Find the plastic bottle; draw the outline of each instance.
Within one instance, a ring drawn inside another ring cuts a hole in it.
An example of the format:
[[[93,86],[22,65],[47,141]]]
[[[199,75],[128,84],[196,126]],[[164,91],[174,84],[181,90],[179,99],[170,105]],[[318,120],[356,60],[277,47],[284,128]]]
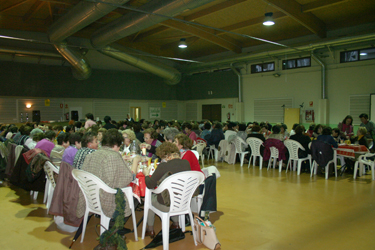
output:
[[[130,150],[132,154],[133,155],[137,154],[137,150],[135,141],[133,141],[131,146],[130,149]]]

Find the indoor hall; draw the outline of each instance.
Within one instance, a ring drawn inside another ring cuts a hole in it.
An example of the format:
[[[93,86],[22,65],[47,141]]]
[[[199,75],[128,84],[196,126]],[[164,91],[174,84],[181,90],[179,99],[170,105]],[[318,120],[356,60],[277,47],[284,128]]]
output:
[[[287,172],[264,168],[260,171],[258,166],[248,168],[246,163],[242,168],[239,163],[232,165],[221,162],[216,163],[211,160],[205,163],[216,165],[221,175],[217,180],[217,193],[218,211],[211,214],[210,218],[216,227],[217,237],[222,245],[221,249],[372,249],[375,241],[371,235],[373,231],[373,222],[375,218],[375,205],[374,196],[375,182],[371,180],[371,175],[366,175],[353,180],[353,176],[348,174],[336,178],[331,176],[326,180],[322,174],[310,178],[310,174],[302,173],[299,177],[292,171]],[[46,206],[42,204],[43,194],[39,194],[38,199],[34,202],[28,192],[17,187],[4,185],[0,189],[0,209],[3,223],[0,232],[3,236],[0,244],[0,248],[5,250],[24,249],[68,249],[74,234],[59,232],[56,228],[52,216],[46,214]],[[94,227],[99,223],[99,219],[93,217],[90,221],[87,228],[84,242],[80,244],[80,237],[74,244],[72,249],[91,249],[98,244]],[[126,241],[128,249],[141,249],[152,240],[147,236],[143,241],[140,236],[142,226],[138,226],[139,242],[134,242],[134,233],[126,234]],[[170,249],[207,249],[203,246],[194,246],[193,237],[186,233],[186,239],[170,244]],[[155,232],[160,230],[160,220],[156,219]],[[143,213],[137,210],[136,215],[137,221],[141,219]],[[125,226],[132,229],[131,219]]]

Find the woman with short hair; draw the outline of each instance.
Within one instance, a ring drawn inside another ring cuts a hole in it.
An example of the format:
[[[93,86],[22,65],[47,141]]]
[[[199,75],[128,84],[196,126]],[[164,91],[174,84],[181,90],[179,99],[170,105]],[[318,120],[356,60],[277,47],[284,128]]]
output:
[[[198,171],[202,172],[201,169],[199,162],[196,156],[191,150],[191,149],[193,145],[193,141],[186,135],[181,133],[175,136],[174,143],[176,145],[179,150],[181,155],[181,159],[188,160],[192,171]]]
[[[158,184],[157,184],[169,171],[173,176],[173,174],[185,171],[190,171],[190,167],[189,162],[181,159],[179,150],[175,144],[168,142],[164,142],[161,146],[156,149],[156,155],[162,159],[162,161],[152,175],[153,176],[148,176],[148,172],[145,172],[145,180],[147,188],[152,189],[156,188]],[[161,194],[152,194],[151,201],[153,206],[160,210],[167,213],[171,208],[165,205],[167,202],[163,198]],[[147,227],[145,236],[155,237],[154,226],[155,214],[152,210],[148,210]],[[178,216],[172,216],[171,219],[173,223],[170,228],[179,228]],[[144,171],[148,171],[145,168]]]

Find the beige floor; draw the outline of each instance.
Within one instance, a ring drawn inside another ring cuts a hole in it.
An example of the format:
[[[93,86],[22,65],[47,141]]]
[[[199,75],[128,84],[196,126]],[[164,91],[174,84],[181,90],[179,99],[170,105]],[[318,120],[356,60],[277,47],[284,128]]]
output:
[[[217,229],[217,235],[222,245],[222,249],[375,249],[375,200],[374,196],[375,182],[371,182],[371,174],[353,180],[351,175],[325,180],[323,176],[316,176],[312,178],[306,173],[297,176],[295,172],[279,172],[275,170],[242,167],[223,163],[215,163],[222,174],[217,183],[218,205],[218,212],[214,213],[211,218]],[[35,203],[26,191],[12,187],[0,187],[0,212],[2,224],[0,228],[0,250],[33,249],[51,249],[56,250],[67,249],[74,234],[58,233],[51,216],[47,215],[45,207],[42,203],[42,193]],[[89,222],[84,243],[77,241],[72,248],[76,250],[91,249],[97,244],[94,226],[99,220],[95,218]],[[184,240],[170,244],[170,249],[206,249],[202,246],[194,246],[192,236],[188,235]],[[129,250],[140,249],[150,242],[150,237],[143,240],[139,237],[139,241],[135,242],[133,234],[128,234],[126,242]],[[137,220],[142,217],[141,212],[137,212]],[[160,224],[157,219],[156,229],[160,230]],[[141,235],[141,225],[138,229],[138,234]],[[132,227],[129,219],[128,227]]]

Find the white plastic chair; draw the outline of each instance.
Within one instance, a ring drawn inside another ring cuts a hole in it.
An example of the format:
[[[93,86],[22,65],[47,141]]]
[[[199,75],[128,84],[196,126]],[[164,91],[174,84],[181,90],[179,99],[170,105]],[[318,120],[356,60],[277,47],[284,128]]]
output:
[[[142,239],[144,239],[146,230],[148,214],[149,210],[151,210],[161,218],[163,235],[163,250],[169,250],[169,221],[171,216],[180,216],[180,225],[182,226],[182,230],[185,231],[185,214],[189,214],[190,220],[193,223],[193,219],[191,211],[191,201],[194,193],[197,188],[204,180],[204,174],[197,171],[184,171],[171,175],[164,180],[159,187],[151,190],[147,188],[146,189],[144,208],[144,216],[142,232]],[[167,189],[170,195],[170,208],[169,212],[163,212],[154,207],[151,202],[151,198],[152,194],[159,194],[166,189]],[[193,229],[194,242],[197,246],[196,235]]]
[[[204,143],[199,143],[195,145],[194,144],[193,149],[195,149],[196,150],[201,158],[202,163],[202,167],[204,167],[204,162],[205,154],[204,156],[203,151],[206,146],[206,144]]]
[[[271,161],[273,161],[273,167],[275,170],[276,164],[277,160],[278,162],[279,156],[279,150],[275,147],[271,146],[273,147],[268,148],[270,149],[270,158],[268,163],[268,167],[267,170],[269,170],[271,166]],[[283,160],[280,160],[279,163],[279,172],[283,171],[282,170],[282,166]]]
[[[372,176],[372,180],[375,180],[375,162],[365,158],[370,157],[371,157],[375,156],[375,154],[367,153],[367,154],[359,156],[356,162],[355,163],[354,170],[354,174],[353,178],[356,179],[358,167],[358,165],[360,166],[359,169],[359,176],[361,176],[364,171],[364,165],[367,165],[371,167]]]
[[[102,210],[100,199],[100,189],[107,193],[114,194],[118,193],[116,189],[111,188],[107,185],[100,179],[96,176],[88,172],[81,170],[73,169],[72,173],[73,177],[77,180],[79,186],[84,195],[86,203],[86,208],[84,216],[83,227],[81,239],[81,244],[84,238],[86,229],[88,216],[90,212],[100,215],[100,224],[104,226],[108,230],[110,220],[111,218],[105,215]],[[134,229],[135,241],[138,241],[137,229],[136,218],[134,208],[134,204],[132,192],[132,188],[130,187],[121,188],[121,189],[127,197],[128,203],[132,213],[133,225]],[[102,234],[105,230],[102,226],[100,229],[100,234]]]
[[[242,151],[242,145],[245,145],[247,147],[248,145],[243,139],[237,136],[236,137],[232,142],[235,146],[235,156],[234,156],[235,158],[237,154],[240,154],[240,158],[241,168],[243,165],[243,163],[245,155],[249,153],[248,151]]]
[[[38,192],[39,191],[35,191],[31,190],[30,193],[31,196],[33,196],[33,200],[37,200]]]
[[[304,147],[297,141],[290,139],[284,141],[284,144],[287,148],[289,152],[289,160],[287,165],[286,172],[288,171],[289,165],[291,170],[291,166],[290,166],[293,160],[294,165],[293,169],[295,172],[296,168],[296,164],[298,163],[298,168],[297,175],[300,175],[301,167],[303,161],[308,160],[309,160],[310,166],[311,169],[312,163],[311,154],[308,154],[308,156],[304,158],[298,158],[298,150],[300,149],[306,151]]]
[[[325,167],[325,179],[328,179],[329,173],[329,166],[332,162],[334,164],[335,176],[336,178],[337,176],[337,151],[335,150],[333,150],[334,155],[332,160],[328,162],[326,166]],[[310,176],[314,175],[313,174],[313,172],[315,176],[317,174],[317,170],[318,166],[317,162],[314,160],[311,168],[311,172]]]
[[[48,196],[47,197],[47,198],[48,199],[44,198],[45,199],[44,203],[46,203],[47,211],[47,215],[52,201],[54,190],[56,186],[56,183],[54,179],[54,173],[59,174],[59,169],[50,162],[48,161],[46,161],[44,165],[44,170],[46,174],[46,180],[45,193],[44,197]]]
[[[189,151],[193,152],[199,162],[199,155],[198,151],[194,150],[191,150]]]
[[[218,159],[218,155],[219,151],[218,150],[215,146],[216,145],[210,145],[208,148],[209,152],[208,155],[208,159],[210,159],[210,154],[211,156],[211,158],[215,160],[216,162]]]
[[[262,169],[263,157],[260,152],[260,148],[263,143],[263,142],[261,139],[253,137],[249,137],[246,141],[249,145],[251,149],[251,155],[249,161],[248,168],[250,167],[251,161],[252,156],[253,158],[253,166],[255,166],[256,158],[257,157],[259,156],[260,160],[259,161],[259,165],[260,169]]]

